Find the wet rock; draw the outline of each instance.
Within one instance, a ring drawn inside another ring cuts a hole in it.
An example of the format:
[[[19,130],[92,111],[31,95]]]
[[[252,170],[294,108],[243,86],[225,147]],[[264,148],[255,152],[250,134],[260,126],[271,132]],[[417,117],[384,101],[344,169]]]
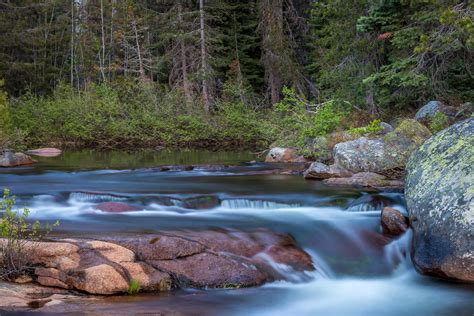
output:
[[[14,153],[10,151],[4,151],[4,152],[0,154],[0,167],[15,167],[25,165],[30,165],[36,162],[29,156],[23,153]]]
[[[443,103],[439,101],[430,101],[418,110],[415,116],[415,120],[425,123],[429,123],[432,118],[433,118],[439,111],[450,118],[455,118],[457,111],[455,107],[448,106]]]
[[[125,203],[117,202],[106,202],[96,205],[94,208],[103,212],[112,213],[119,213],[135,211],[139,210],[139,208]]]
[[[246,287],[260,285],[268,281],[268,276],[253,263],[249,259],[225,254],[216,254],[205,252],[188,257],[181,258],[180,260],[173,260],[153,261],[149,263],[154,267],[162,271],[166,271],[176,277],[181,287],[190,287],[233,288]]]
[[[176,171],[174,172],[181,171],[190,171],[194,170],[195,167],[191,165],[172,165],[168,166],[162,166],[157,168],[159,172],[160,171],[164,172],[169,171]]]
[[[84,268],[86,269],[79,269],[68,273],[67,284],[72,288],[92,294],[97,294],[106,295],[110,294],[123,293],[127,291],[129,287],[129,282],[123,274],[117,269],[111,265],[107,264],[102,264]]]
[[[29,255],[28,260],[37,267],[34,272],[34,279],[39,284],[50,287],[81,291],[92,294],[110,295],[127,292],[131,280],[137,281],[143,291],[166,291],[174,287],[186,286],[197,287],[242,287],[258,285],[286,276],[279,275],[269,262],[260,260],[262,255],[273,262],[283,264],[298,271],[314,270],[310,256],[297,247],[293,239],[287,235],[273,233],[267,230],[257,230],[253,232],[227,231],[181,232],[166,232],[150,235],[103,237],[96,239],[65,239],[49,242],[26,243],[26,250]],[[0,244],[7,241],[0,239]]]
[[[54,148],[40,148],[38,149],[30,150],[26,152],[29,156],[30,155],[45,157],[54,157],[58,156],[62,154],[62,152],[60,149]]]
[[[403,181],[395,180],[389,180],[384,176],[379,174],[368,172],[364,172],[360,173],[355,173],[352,177],[340,178],[332,178],[324,180],[323,182],[328,185],[333,186],[349,186],[359,188],[369,188],[379,191],[403,191],[403,187],[404,185]]]
[[[319,162],[313,162],[310,166],[304,173],[304,177],[307,179],[324,179],[344,177],[348,177],[352,176],[352,173],[348,171],[341,167],[334,165],[329,166]]]
[[[335,164],[345,169],[355,173],[360,172],[372,172],[387,175],[391,175],[396,170],[404,168],[410,154],[432,135],[427,128],[414,120],[404,120],[394,131],[387,134],[382,138],[372,139],[364,137],[351,141],[337,144],[334,148],[334,154]]]
[[[407,165],[407,174],[405,190],[410,222],[414,232],[412,258],[417,269],[421,272],[447,278],[470,282],[474,282],[474,213],[473,209],[474,197],[474,118],[472,117],[440,132],[427,141],[423,146],[412,155]]]
[[[79,303],[87,299],[87,300],[91,302],[95,299],[85,297],[84,295],[78,295],[62,289],[44,287],[34,284],[19,284],[3,282],[0,281],[0,307],[2,311],[31,311],[31,309],[46,308],[54,305],[58,305],[67,301]]]
[[[386,207],[382,209],[381,218],[381,224],[384,234],[392,237],[396,237],[404,233],[408,228],[407,222],[403,214],[398,210],[390,207]]]
[[[157,270],[148,264],[141,262],[125,262],[120,265],[125,269],[131,280],[137,281],[142,291],[151,292],[160,292],[169,291],[172,287],[172,281],[170,275],[166,273]]]
[[[306,161],[303,156],[299,155],[298,154],[296,149],[292,148],[287,148],[275,147],[270,150],[266,157],[265,162],[276,162],[285,163],[304,162]]]
[[[216,207],[220,205],[220,201],[217,197],[212,195],[207,195],[209,196],[199,196],[195,197],[187,198],[181,201],[180,200],[179,206],[183,207],[183,208],[199,210],[204,209],[211,209]]]

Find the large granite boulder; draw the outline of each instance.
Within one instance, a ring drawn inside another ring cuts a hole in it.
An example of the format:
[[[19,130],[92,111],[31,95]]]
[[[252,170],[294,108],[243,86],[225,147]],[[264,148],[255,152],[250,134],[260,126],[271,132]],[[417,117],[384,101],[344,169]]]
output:
[[[421,272],[447,278],[465,281],[474,282],[474,118],[471,117],[442,131],[430,139],[418,150],[412,155],[407,165],[407,173],[405,191],[411,226],[414,232],[412,257],[416,268]]]
[[[231,231],[165,232],[153,234],[129,235],[114,237],[100,236],[94,239],[82,238],[61,239],[48,242],[26,242],[25,247],[25,254],[30,265],[35,268],[33,277],[35,282],[44,286],[79,291],[91,294],[109,295],[127,292],[132,281],[138,282],[142,291],[167,291],[175,287],[219,288],[256,286],[266,282],[285,278],[276,267],[282,265],[299,272],[314,270],[311,258],[308,254],[296,246],[295,241],[288,235],[275,233],[264,229],[250,232]],[[7,241],[0,238],[0,245]]]
[[[21,153],[14,153],[10,151],[4,151],[2,154],[0,151],[0,167],[15,167],[25,165],[29,165],[35,163],[35,161],[29,156],[25,154]]]
[[[334,154],[335,164],[340,166],[354,173],[363,172],[369,172],[389,175],[404,168],[410,154],[432,135],[426,127],[414,120],[408,119],[403,121],[395,130],[385,135],[383,138],[371,139],[364,137],[351,141],[337,144],[334,148]]]

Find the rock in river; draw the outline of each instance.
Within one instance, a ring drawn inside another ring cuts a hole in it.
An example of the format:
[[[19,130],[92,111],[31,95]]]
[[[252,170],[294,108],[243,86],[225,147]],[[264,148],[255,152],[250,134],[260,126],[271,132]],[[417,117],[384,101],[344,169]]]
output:
[[[392,237],[396,237],[404,233],[408,228],[405,217],[399,210],[390,207],[386,207],[382,209],[381,218],[381,224],[383,231],[384,235]]]
[[[40,148],[38,149],[30,150],[26,152],[27,154],[36,156],[47,157],[54,157],[58,156],[62,154],[62,152],[60,149],[54,148]]]
[[[14,153],[10,151],[4,151],[4,152],[0,154],[0,167],[13,167],[25,165],[29,165],[35,163],[35,161],[29,156],[23,153]]]
[[[412,255],[413,261],[418,270],[424,273],[452,279],[474,282],[474,116],[444,130],[431,138],[418,150],[411,157],[407,165],[407,175],[405,189],[410,224],[414,232],[413,248]]]
[[[92,294],[108,295],[127,292],[131,280],[137,281],[143,291],[166,291],[176,287],[208,287],[219,288],[256,286],[266,282],[286,278],[274,269],[275,264],[286,265],[296,271],[310,271],[314,269],[311,257],[297,246],[290,236],[262,229],[249,232],[223,231],[176,232],[170,231],[153,234],[129,235],[114,237],[98,237],[94,239],[78,238],[61,239],[48,242],[26,243],[26,252],[32,256],[27,259],[36,267],[34,274],[35,281],[44,286],[80,291]],[[0,243],[6,242],[0,238]]]
[[[307,179],[327,179],[331,178],[350,177],[352,176],[352,173],[348,171],[341,167],[334,165],[329,166],[320,162],[313,162],[310,166],[304,173],[304,177]]]

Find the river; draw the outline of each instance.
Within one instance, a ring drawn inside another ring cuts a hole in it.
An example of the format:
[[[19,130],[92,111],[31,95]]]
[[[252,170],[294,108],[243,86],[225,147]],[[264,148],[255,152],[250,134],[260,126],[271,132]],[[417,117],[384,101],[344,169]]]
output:
[[[115,234],[127,232],[139,233],[161,230],[192,230],[230,228],[244,231],[262,227],[292,235],[300,246],[311,254],[317,272],[309,273],[296,272],[283,266],[278,267],[287,277],[287,281],[279,281],[255,288],[226,290],[206,289],[197,290],[189,289],[162,294],[147,294],[102,298],[92,303],[67,308],[93,314],[116,314],[165,313],[192,315],[451,315],[474,315],[474,286],[439,281],[416,273],[407,255],[411,238],[411,231],[386,245],[380,243],[380,210],[386,204],[406,212],[402,194],[364,192],[353,189],[329,188],[317,181],[305,181],[301,175],[277,174],[267,171],[287,166],[250,163],[256,156],[245,152],[167,151],[117,152],[73,151],[54,158],[38,158],[39,162],[33,166],[13,169],[0,169],[0,186],[9,188],[17,197],[18,206],[30,208],[32,218],[52,222],[58,219],[61,223],[55,234],[71,236],[86,236],[90,234]],[[94,205],[105,201],[123,201],[140,206],[140,211],[118,214],[103,213],[94,209]],[[183,207],[182,201],[189,197],[212,196],[219,202],[207,208],[192,209]],[[161,170],[154,167],[165,165],[185,165],[190,164],[204,165],[190,170]]]

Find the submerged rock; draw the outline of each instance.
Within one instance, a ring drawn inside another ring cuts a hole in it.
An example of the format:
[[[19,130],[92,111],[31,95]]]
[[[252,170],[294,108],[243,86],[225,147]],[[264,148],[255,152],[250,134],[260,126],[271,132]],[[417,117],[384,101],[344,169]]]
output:
[[[0,167],[15,167],[25,165],[29,165],[35,163],[35,161],[29,156],[23,153],[14,153],[10,151],[4,151],[0,156]]]
[[[340,177],[348,177],[352,176],[352,173],[339,166],[335,165],[328,166],[328,165],[318,162],[313,162],[310,166],[304,173],[304,177],[307,179],[324,179]]]
[[[49,157],[54,157],[58,156],[62,154],[62,152],[60,149],[54,148],[40,148],[38,149],[30,150],[26,152],[27,154],[36,156]]]
[[[102,237],[95,239],[62,239],[52,242],[26,243],[29,263],[37,267],[34,272],[35,281],[44,286],[73,290],[77,290],[91,294],[109,295],[127,292],[131,281],[135,280],[143,291],[167,291],[175,287],[213,287],[218,288],[254,286],[286,277],[274,268],[275,264],[286,265],[296,271],[315,270],[310,256],[298,247],[290,236],[276,233],[266,230],[256,230],[252,232],[228,231],[177,232],[165,232],[149,235],[110,237]],[[0,239],[0,243],[7,241]]]
[[[427,139],[431,136],[431,132],[424,126],[414,120],[404,120],[394,131],[387,134],[382,138],[372,139],[364,137],[351,141],[337,144],[334,148],[334,154],[335,164],[340,166],[354,173],[361,172],[372,172],[387,175],[398,174],[397,170],[403,169],[411,153],[423,143]]]
[[[293,148],[287,148],[275,147],[270,150],[266,157],[265,162],[274,162],[287,163],[304,162],[306,161],[304,157],[300,155],[298,155],[297,150]]]
[[[203,209],[211,209],[216,207],[220,205],[220,201],[218,197],[216,196],[211,195],[207,195],[205,196],[200,196],[187,198],[179,202],[179,206],[188,209],[200,210]]]
[[[381,225],[383,230],[383,234],[391,237],[395,237],[399,236],[405,232],[408,228],[407,222],[404,215],[398,210],[390,207],[384,207],[381,214]]]
[[[474,118],[471,117],[444,130],[431,138],[417,151],[412,155],[408,163],[405,191],[411,226],[414,232],[412,258],[417,269],[421,272],[447,278],[465,281],[474,282]]]
[[[106,202],[98,204],[94,208],[103,212],[112,213],[119,213],[135,211],[139,210],[139,208],[125,203],[117,202]]]

